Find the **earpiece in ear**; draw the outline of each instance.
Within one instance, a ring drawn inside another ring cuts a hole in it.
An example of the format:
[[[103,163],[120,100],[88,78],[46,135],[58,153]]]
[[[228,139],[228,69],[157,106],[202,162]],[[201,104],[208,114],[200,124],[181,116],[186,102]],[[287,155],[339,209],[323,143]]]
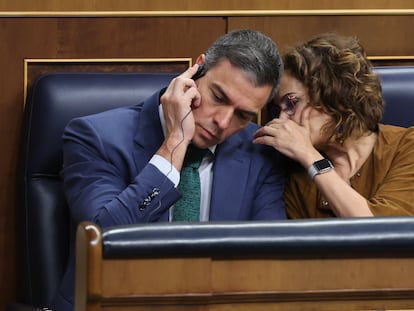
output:
[[[202,64],[200,64],[197,71],[192,78],[194,80],[196,80],[203,76],[205,73],[204,69],[204,65]]]

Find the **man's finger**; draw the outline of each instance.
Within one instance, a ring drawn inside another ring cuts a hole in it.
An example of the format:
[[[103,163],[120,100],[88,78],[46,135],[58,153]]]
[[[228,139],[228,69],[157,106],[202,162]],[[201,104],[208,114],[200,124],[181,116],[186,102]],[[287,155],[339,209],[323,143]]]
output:
[[[195,64],[191,67],[190,67],[180,75],[180,77],[185,78],[189,78],[193,77],[196,73],[198,69],[199,65],[200,64]]]

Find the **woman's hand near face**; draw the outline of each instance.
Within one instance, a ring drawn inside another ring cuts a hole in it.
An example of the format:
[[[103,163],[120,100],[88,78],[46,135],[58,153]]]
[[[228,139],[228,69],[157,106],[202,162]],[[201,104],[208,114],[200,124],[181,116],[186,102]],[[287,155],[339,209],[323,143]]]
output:
[[[289,118],[286,114],[282,112],[279,118],[274,119],[261,128],[255,133],[253,143],[258,144],[264,144],[272,147],[288,157],[302,164],[305,168],[310,166],[314,161],[322,157],[318,151],[313,147],[311,136],[311,125],[310,118],[312,107],[307,107],[302,110],[299,124]]]
[[[274,119],[257,131],[253,142],[259,144],[265,144],[273,147],[285,155],[301,163],[304,168],[308,169],[314,162],[323,158],[313,145],[317,140],[322,141],[321,127],[327,120],[325,115],[310,107],[306,107],[302,111],[300,116],[298,116],[299,124],[292,120],[282,113],[280,118]],[[345,181],[341,178],[334,169],[324,174],[316,175],[314,181],[324,198],[328,201],[333,212],[339,217],[373,216],[364,197],[358,193]]]

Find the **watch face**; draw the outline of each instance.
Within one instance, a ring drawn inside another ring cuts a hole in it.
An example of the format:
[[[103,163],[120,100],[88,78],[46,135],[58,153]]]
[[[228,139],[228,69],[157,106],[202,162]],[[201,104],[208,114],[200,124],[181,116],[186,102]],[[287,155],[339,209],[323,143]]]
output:
[[[316,161],[314,164],[318,171],[324,171],[324,170],[332,168],[332,164],[326,159],[321,159],[323,160]]]
[[[309,167],[308,172],[309,175],[311,179],[314,179],[315,176],[319,174],[325,173],[333,169],[334,167],[332,163],[327,159],[322,159],[318,161],[316,161]]]

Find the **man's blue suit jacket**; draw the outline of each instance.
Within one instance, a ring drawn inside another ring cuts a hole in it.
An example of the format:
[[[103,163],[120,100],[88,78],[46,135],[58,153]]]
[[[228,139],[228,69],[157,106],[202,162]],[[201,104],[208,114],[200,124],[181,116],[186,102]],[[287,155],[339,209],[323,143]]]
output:
[[[64,165],[62,172],[64,180],[64,188],[72,218],[75,224],[87,220],[92,221],[103,227],[147,222],[168,221],[169,209],[181,196],[173,183],[154,166],[148,162],[163,143],[164,137],[158,111],[160,91],[140,104],[132,107],[120,108],[72,120],[65,129],[63,140]],[[210,214],[210,221],[232,221],[286,219],[283,200],[284,181],[284,158],[271,148],[251,143],[257,125],[252,123],[248,127],[217,146],[214,159]],[[74,266],[72,261],[60,294],[67,297],[63,299],[73,302],[73,282]]]

